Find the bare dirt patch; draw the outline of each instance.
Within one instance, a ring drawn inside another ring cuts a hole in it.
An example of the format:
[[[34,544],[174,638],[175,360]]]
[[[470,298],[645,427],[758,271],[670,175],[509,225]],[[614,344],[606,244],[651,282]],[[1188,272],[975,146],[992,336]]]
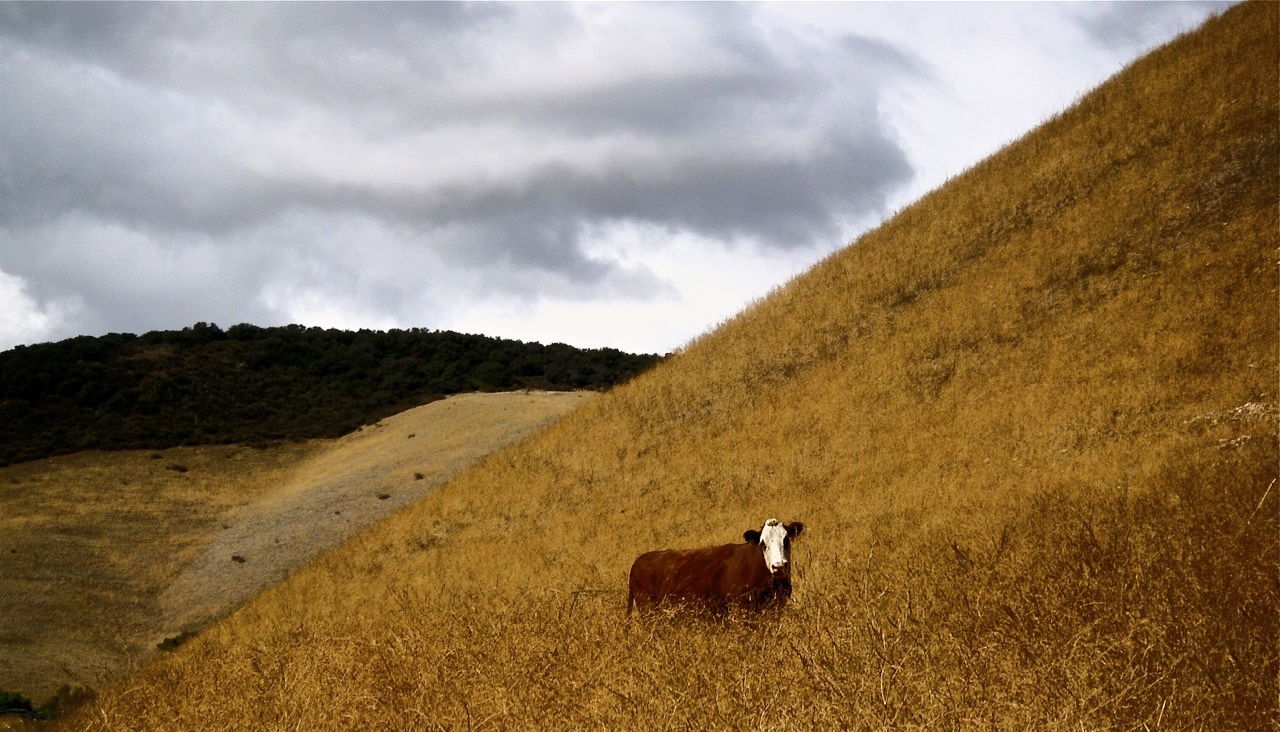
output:
[[[593,393],[515,393],[459,395],[402,413],[343,438],[257,450],[234,446],[69,455],[0,469],[0,655],[0,688],[43,700],[63,685],[97,686],[155,650],[160,644],[198,630],[324,551],[429,492],[478,459],[537,430],[592,397]]]

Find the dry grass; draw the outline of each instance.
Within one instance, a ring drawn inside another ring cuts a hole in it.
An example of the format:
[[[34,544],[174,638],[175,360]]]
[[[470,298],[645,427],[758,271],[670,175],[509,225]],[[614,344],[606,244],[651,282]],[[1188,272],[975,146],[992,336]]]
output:
[[[217,529],[220,517],[267,492],[315,449],[314,445],[290,445],[268,450],[227,447],[178,448],[164,451],[86,452],[0,468],[0,563],[0,689],[22,693],[40,703],[62,685],[96,686],[101,676],[127,664],[132,657],[153,647],[159,613],[155,599],[185,564],[193,560]]]
[[[495,453],[445,487],[260,596],[240,612],[110,691],[65,724],[90,729],[718,728],[1257,729],[1277,724],[1277,373],[1277,193],[1280,188],[1280,4],[1250,2],[1142,60],[1059,117],[921,201],[649,373],[593,402],[526,443]],[[793,603],[773,621],[629,622],[624,615],[629,561],[647,549],[732,541],[767,516],[803,520]]]
[[[0,555],[5,567],[0,586],[0,690],[19,692],[40,704],[62,686],[96,687],[152,653],[160,642],[194,632],[342,540],[436,488],[488,452],[516,441],[596,396],[593,392],[463,394],[407,411],[345,437],[260,450],[238,447],[182,448],[157,452],[84,453],[0,468]]]

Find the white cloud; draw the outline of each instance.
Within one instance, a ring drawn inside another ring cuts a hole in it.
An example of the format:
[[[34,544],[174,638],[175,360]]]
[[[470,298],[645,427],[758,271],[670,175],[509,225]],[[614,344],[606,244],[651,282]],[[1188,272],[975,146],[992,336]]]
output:
[[[81,305],[72,299],[40,303],[27,292],[27,284],[20,278],[0,271],[0,350],[6,350],[20,344],[36,343],[48,340],[62,329],[65,323],[74,318]]]
[[[447,320],[449,329],[484,333],[503,332],[524,340],[557,341],[596,347],[607,346],[638,352],[667,353],[689,343],[803,270],[825,252],[813,250],[781,251],[762,248],[744,240],[728,248],[721,241],[634,223],[619,223],[596,228],[587,234],[591,256],[611,259],[627,269],[649,273],[661,286],[648,298],[622,296],[600,299],[545,293],[531,299],[490,298],[453,313]]]

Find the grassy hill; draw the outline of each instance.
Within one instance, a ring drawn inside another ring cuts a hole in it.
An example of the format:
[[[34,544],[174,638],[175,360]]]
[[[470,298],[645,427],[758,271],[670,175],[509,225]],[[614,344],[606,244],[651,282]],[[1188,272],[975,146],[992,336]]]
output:
[[[0,468],[0,649],[0,714],[6,709],[4,691],[41,703],[62,688],[93,688],[120,677],[132,664],[197,632],[323,552],[425,495],[487,454],[524,437],[596,396],[596,391],[475,393],[458,395],[406,411],[339,439],[304,441],[259,450],[238,446],[179,447],[164,451],[90,451]]]
[[[1245,3],[1132,65],[1061,115],[930,195],[654,369],[595,400],[530,440],[495,454],[445,487],[266,592],[230,618],[100,697],[66,724],[89,729],[740,728],[1259,729],[1277,724],[1277,373],[1277,202],[1280,191],[1280,4]],[[770,515],[807,524],[795,548],[795,596],[781,617],[760,622],[639,622],[624,615],[625,574],[633,557],[648,549],[735,541]]]
[[[89,449],[158,449],[184,445],[243,444],[260,446],[278,441],[337,437],[406,409],[454,394],[475,391],[604,389],[634,376],[660,360],[654,355],[634,355],[608,348],[586,349],[423,329],[355,332],[297,326],[262,328],[241,323],[224,331],[214,324],[200,323],[182,330],[76,338],[0,351],[0,466]]]

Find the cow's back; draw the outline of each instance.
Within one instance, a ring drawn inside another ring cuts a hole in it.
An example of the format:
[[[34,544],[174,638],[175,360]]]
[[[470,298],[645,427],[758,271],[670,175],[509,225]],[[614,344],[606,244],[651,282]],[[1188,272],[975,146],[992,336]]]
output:
[[[629,583],[628,612],[633,607],[645,608],[661,604],[678,604],[722,613],[733,607],[756,610],[779,599],[785,604],[786,597],[777,598],[777,588],[764,562],[760,549],[752,544],[744,543],[689,550],[666,550],[649,552],[638,557],[631,568]]]
[[[683,603],[706,603],[714,601],[727,563],[726,559],[733,545],[689,550],[665,550],[649,552],[637,558],[631,569],[629,585],[629,605],[644,607],[670,602]]]

